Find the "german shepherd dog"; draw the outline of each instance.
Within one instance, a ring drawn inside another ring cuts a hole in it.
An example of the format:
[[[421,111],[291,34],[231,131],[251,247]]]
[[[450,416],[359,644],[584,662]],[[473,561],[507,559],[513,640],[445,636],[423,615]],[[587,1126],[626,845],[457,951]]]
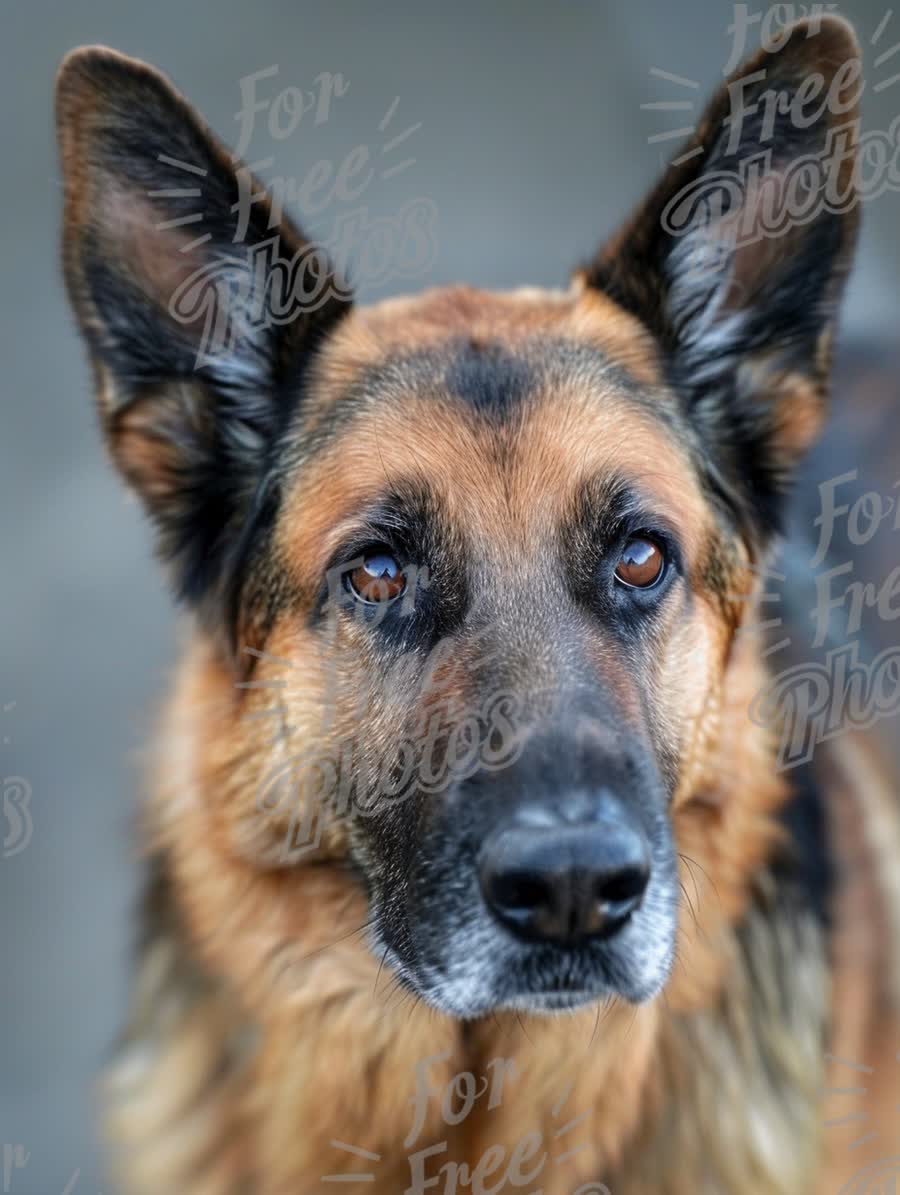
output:
[[[57,113],[65,187],[64,264],[68,288],[91,357],[103,432],[115,463],[146,509],[191,631],[164,720],[143,827],[150,874],[129,1025],[104,1089],[117,1178],[125,1192],[290,1195],[349,1188],[373,1192],[731,1195],[873,1190],[891,1167],[892,1065],[897,1048],[899,839],[895,800],[869,745],[850,733],[821,746],[807,768],[779,768],[774,727],[748,713],[766,678],[762,578],[780,535],[791,474],[822,425],[838,302],[855,247],[859,46],[843,19],[825,16],[792,25],[718,90],[692,138],[622,230],[559,291],[445,288],[356,308],[342,279],[254,180],[251,219],[237,237],[238,166],[188,104],[156,70],[101,47],[74,50],[58,75]]]

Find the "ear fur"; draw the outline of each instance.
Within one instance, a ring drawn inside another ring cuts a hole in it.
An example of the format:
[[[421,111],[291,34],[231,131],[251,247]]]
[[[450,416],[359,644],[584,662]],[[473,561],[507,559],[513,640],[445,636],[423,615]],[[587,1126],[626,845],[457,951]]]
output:
[[[63,259],[68,291],[92,357],[102,425],[114,459],[157,525],[161,555],[171,567],[177,594],[202,610],[222,596],[247,543],[247,523],[273,507],[273,490],[266,472],[271,448],[297,398],[302,373],[322,339],[349,308],[350,297],[325,258],[286,217],[276,222],[268,201],[241,202],[241,193],[256,195],[265,189],[227,151],[165,78],[147,65],[100,46],[73,50],[62,63],[57,80],[56,111],[64,187]]]
[[[796,464],[821,427],[838,302],[852,259],[859,219],[855,169],[861,70],[859,48],[850,26],[840,18],[825,16],[793,24],[774,49],[763,49],[717,91],[691,140],[682,148],[636,214],[584,270],[584,283],[604,291],[648,326],[660,344],[670,377],[709,454],[711,476],[740,520],[764,537],[779,527],[783,495]]]

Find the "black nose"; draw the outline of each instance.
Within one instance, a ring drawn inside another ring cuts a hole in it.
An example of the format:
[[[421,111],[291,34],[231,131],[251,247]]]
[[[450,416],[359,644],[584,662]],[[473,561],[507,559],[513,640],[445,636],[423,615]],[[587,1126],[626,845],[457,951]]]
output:
[[[493,915],[510,930],[525,940],[569,944],[615,933],[639,906],[650,877],[650,848],[642,831],[623,816],[621,820],[540,826],[510,825],[491,837],[482,852],[479,877],[484,898]]]

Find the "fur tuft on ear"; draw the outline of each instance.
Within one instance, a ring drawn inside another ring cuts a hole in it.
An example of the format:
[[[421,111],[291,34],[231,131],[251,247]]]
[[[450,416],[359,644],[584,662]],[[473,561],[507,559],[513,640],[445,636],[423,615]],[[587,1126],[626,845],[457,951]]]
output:
[[[708,451],[711,478],[742,525],[762,539],[779,528],[783,494],[799,459],[821,427],[837,306],[854,249],[858,219],[856,172],[861,74],[859,48],[850,26],[840,18],[824,16],[790,25],[775,47],[764,49],[725,83],[710,103],[695,135],[681,150],[634,217],[584,270],[584,282],[605,292],[646,325],[660,345],[668,373]]]
[[[56,110],[64,186],[63,258],[68,290],[92,357],[102,423],[114,460],[143,501],[158,529],[161,554],[172,567],[177,594],[201,609],[226,591],[245,542],[247,521],[274,502],[266,471],[270,448],[297,398],[303,372],[321,340],[349,308],[350,297],[322,254],[285,218],[276,219],[259,182],[229,154],[164,77],[146,65],[100,46],[74,50],[63,62],[57,79]]]

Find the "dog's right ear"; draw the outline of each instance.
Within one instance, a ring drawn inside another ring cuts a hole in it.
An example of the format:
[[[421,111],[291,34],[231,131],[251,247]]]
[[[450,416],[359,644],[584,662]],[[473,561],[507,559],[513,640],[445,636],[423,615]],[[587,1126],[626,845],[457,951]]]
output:
[[[268,445],[296,397],[296,380],[321,338],[349,307],[349,298],[323,256],[283,217],[276,221],[262,186],[228,154],[185,100],[152,68],[100,46],[73,51],[62,64],[57,81],[56,111],[64,182],[64,266],[69,293],[92,355],[103,428],[117,464],[142,499],[158,529],[162,554],[173,567],[177,593],[198,606],[220,591],[263,478]]]

